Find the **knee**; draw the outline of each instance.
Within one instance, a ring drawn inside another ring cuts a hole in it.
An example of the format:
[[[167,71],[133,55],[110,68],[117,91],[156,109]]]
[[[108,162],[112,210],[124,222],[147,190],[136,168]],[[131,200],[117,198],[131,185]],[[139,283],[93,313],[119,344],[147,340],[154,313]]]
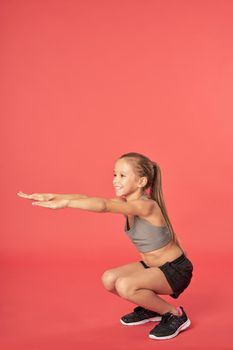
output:
[[[117,280],[115,284],[115,288],[117,292],[119,295],[120,296],[125,299],[129,299],[130,300],[133,295],[134,294],[136,289],[134,285],[133,285],[131,280],[129,279],[131,278],[124,277],[117,279]]]
[[[104,272],[101,278],[103,284],[105,288],[109,291],[111,291],[115,289],[115,285],[116,277],[113,271],[112,270],[108,270]]]

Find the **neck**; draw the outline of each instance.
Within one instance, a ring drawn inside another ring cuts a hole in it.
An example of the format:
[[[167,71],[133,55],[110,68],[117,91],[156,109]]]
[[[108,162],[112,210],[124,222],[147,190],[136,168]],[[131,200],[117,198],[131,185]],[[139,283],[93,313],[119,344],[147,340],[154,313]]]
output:
[[[146,195],[144,193],[138,194],[133,193],[133,194],[130,195],[125,197],[126,199],[126,201],[131,201],[139,199],[144,196]]]

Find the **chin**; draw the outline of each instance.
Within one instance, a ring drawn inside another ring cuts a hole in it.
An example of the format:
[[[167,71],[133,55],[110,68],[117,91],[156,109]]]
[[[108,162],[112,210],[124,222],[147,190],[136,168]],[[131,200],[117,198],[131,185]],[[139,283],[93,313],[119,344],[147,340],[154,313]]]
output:
[[[115,193],[116,197],[120,197],[119,198],[126,196],[123,194],[122,194],[116,192],[116,195]]]
[[[122,197],[124,195],[117,193],[116,194],[117,197]]]

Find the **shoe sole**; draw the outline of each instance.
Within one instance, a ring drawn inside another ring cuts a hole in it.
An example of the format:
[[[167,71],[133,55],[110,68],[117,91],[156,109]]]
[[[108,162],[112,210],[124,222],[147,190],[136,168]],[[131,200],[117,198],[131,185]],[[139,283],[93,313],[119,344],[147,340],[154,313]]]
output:
[[[123,325],[129,326],[132,326],[144,324],[148,322],[157,322],[161,321],[161,317],[157,317],[159,316],[151,318],[150,318],[140,321],[136,322],[132,322],[128,323],[124,322],[121,318],[120,321]]]
[[[180,332],[184,330],[190,326],[191,322],[188,318],[188,320],[178,328],[176,332],[171,335],[162,337],[158,337],[154,335],[150,334],[149,333],[149,338],[153,339],[162,340],[170,339],[178,335],[179,333]]]

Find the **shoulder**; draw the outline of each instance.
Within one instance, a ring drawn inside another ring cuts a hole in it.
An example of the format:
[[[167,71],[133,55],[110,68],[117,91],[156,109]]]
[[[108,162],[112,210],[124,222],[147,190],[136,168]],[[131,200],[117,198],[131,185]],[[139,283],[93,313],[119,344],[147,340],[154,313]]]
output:
[[[122,199],[117,198],[113,198],[111,199],[107,199],[105,200],[105,204],[106,210],[104,211],[115,213],[120,213],[126,215],[148,216],[152,214],[156,207],[156,202],[153,200],[148,198],[147,200],[141,199],[139,199],[131,201],[127,201]]]

